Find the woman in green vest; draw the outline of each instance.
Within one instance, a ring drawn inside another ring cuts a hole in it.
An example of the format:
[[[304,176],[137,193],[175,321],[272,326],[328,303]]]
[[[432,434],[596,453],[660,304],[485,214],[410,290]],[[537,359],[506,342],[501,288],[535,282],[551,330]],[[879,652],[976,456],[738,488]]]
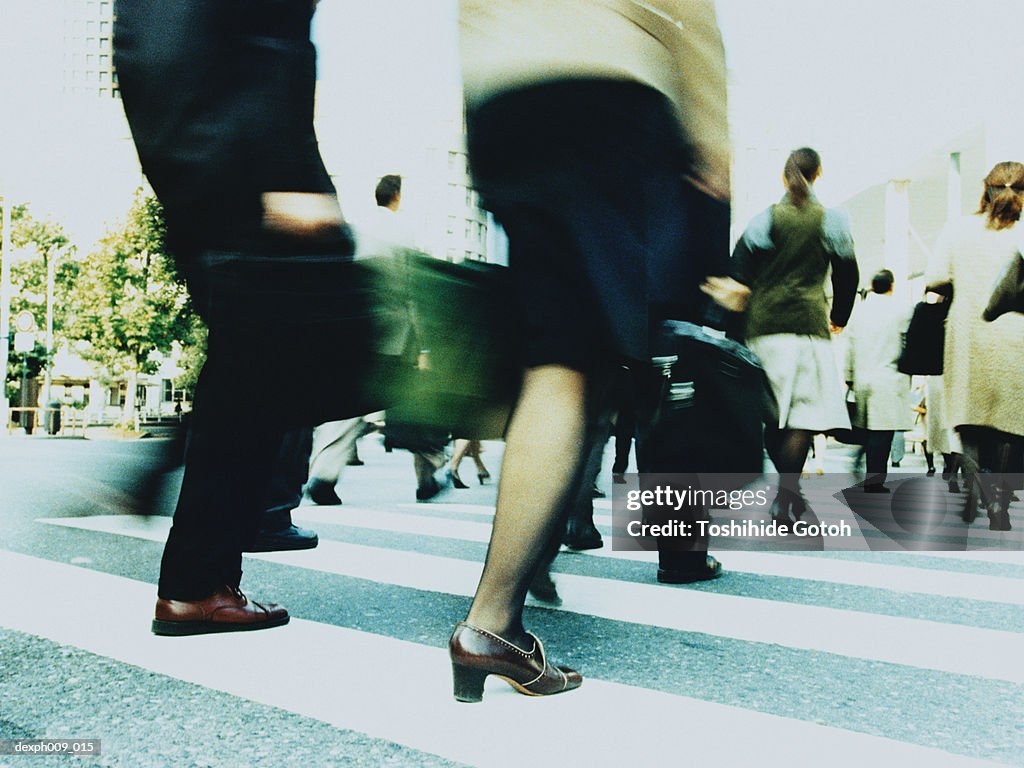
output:
[[[789,528],[791,512],[798,520],[807,507],[798,483],[814,434],[849,428],[849,420],[830,338],[848,323],[860,279],[847,215],[821,206],[813,192],[813,184],[821,174],[820,155],[810,147],[793,150],[786,162],[783,177],[786,193],[780,201],[751,220],[733,253],[737,278],[751,288],[745,328],[748,346],[761,358],[779,406],[779,422],[767,426],[765,437],[767,451],[780,476],[780,489],[772,508],[772,517],[782,527]],[[830,267],[833,297],[830,303],[824,287]]]

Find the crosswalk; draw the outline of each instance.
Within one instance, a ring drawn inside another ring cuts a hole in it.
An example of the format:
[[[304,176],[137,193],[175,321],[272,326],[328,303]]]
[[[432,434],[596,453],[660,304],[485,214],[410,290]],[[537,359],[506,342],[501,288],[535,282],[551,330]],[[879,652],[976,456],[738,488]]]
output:
[[[246,569],[260,589],[283,591],[294,618],[289,626],[264,632],[171,639],[152,636],[147,625],[155,595],[152,581],[113,563],[116,555],[158,552],[171,521],[109,514],[39,517],[32,523],[58,540],[76,543],[66,558],[0,549],[0,635],[19,633],[272,709],[409,750],[387,764],[416,764],[428,758],[475,766],[537,765],[902,766],[1024,765],[1024,553],[809,553],[727,552],[725,577],[714,583],[682,588],[654,584],[651,555],[604,550],[561,556],[555,577],[564,603],[557,609],[534,605],[527,615],[555,659],[578,666],[587,678],[579,691],[560,697],[527,700],[491,678],[482,706],[457,705],[451,698],[446,636],[476,586],[494,507],[478,493],[467,503],[406,504],[299,507],[294,521],[317,529],[322,541],[315,551],[248,554]],[[607,531],[609,505],[598,502],[597,524]],[[234,765],[215,754],[191,764]],[[268,659],[302,659],[302,664],[270,665]],[[99,765],[162,764],[128,759]],[[326,756],[323,765],[349,764]]]

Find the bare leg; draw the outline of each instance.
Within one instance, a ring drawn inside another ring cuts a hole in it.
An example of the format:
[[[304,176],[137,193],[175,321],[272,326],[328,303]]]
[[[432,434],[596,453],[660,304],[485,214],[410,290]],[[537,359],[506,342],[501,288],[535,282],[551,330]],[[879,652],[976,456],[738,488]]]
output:
[[[554,529],[560,522],[560,505],[572,482],[582,452],[585,420],[585,378],[582,373],[565,367],[550,365],[526,370],[521,394],[507,434],[493,528],[485,566],[467,621],[502,636],[509,642],[531,646],[522,626],[522,611],[529,583]]]
[[[450,461],[449,468],[453,473],[457,473],[459,469],[462,460],[470,447],[471,441],[466,439],[456,439],[454,443],[453,453]]]

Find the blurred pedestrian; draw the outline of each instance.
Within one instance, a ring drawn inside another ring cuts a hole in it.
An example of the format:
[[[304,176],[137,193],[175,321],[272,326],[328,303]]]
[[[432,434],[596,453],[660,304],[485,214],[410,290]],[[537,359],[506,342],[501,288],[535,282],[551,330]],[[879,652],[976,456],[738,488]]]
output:
[[[765,446],[780,477],[780,488],[771,510],[772,518],[785,528],[804,513],[807,504],[800,491],[800,476],[814,434],[851,427],[831,343],[831,334],[839,332],[850,318],[859,278],[849,220],[842,212],[821,206],[812,187],[821,174],[821,161],[817,151],[805,147],[792,152],[784,165],[783,180],[786,192],[781,201],[751,220],[733,252],[737,279],[751,288],[746,321],[747,343],[763,363],[779,407],[779,421],[766,427]],[[824,285],[830,266],[833,291],[831,309]]]
[[[1017,228],[1024,202],[1024,163],[1004,161],[995,165],[984,180],[984,187],[978,211],[946,225],[936,246],[927,281],[929,290],[941,290],[951,286],[953,298],[946,327],[943,374],[946,423],[958,430],[963,446],[963,472],[969,495],[962,515],[966,522],[974,521],[980,504],[987,509],[991,530],[1010,530],[1009,505],[1013,490],[1006,473],[1021,473],[1022,441],[1024,437],[1024,411],[1021,407],[1021,394],[1024,390],[1024,315],[1009,313],[990,323],[981,319],[998,276],[1018,251],[1019,235]],[[997,477],[978,476],[983,471]]]
[[[866,450],[867,472],[863,487],[865,492],[886,493],[890,490],[884,485],[894,433],[910,430],[913,426],[910,377],[898,371],[897,362],[903,349],[903,340],[912,311],[893,297],[894,275],[889,269],[883,269],[872,277],[871,291],[859,307],[847,331],[846,379],[854,394],[855,402],[852,424]]]
[[[143,170],[164,208],[168,244],[195,306],[209,329],[207,357],[197,385],[182,489],[162,559],[153,631],[166,636],[259,629],[285,624],[290,617],[283,607],[249,601],[240,589],[242,548],[257,532],[266,502],[275,457],[287,430],[382,408],[383,384],[402,374],[390,365],[375,383],[367,379],[376,359],[369,287],[351,267],[353,244],[317,147],[313,124],[316,54],[309,36],[314,3],[255,0],[242,6],[209,0],[118,0],[114,25],[114,54],[125,111]],[[332,355],[322,355],[322,332],[336,336]],[[330,397],[309,397],[309,391],[330,393]],[[302,361],[302,377],[289,361]]]
[[[576,671],[548,663],[541,642],[522,627],[522,608],[529,584],[561,520],[565,500],[578,482],[587,426],[588,392],[613,374],[623,357],[648,362],[651,329],[659,327],[667,306],[687,305],[705,275],[697,254],[687,253],[688,227],[701,224],[693,202],[699,194],[727,202],[729,186],[724,57],[712,2],[655,0],[651,3],[549,0],[461,0],[461,51],[467,109],[469,162],[482,201],[508,232],[510,273],[517,306],[524,373],[522,389],[507,434],[494,525],[483,574],[467,619],[458,625],[449,643],[457,700],[479,701],[487,674],[499,674],[522,693],[546,695],[574,689],[582,680]]]

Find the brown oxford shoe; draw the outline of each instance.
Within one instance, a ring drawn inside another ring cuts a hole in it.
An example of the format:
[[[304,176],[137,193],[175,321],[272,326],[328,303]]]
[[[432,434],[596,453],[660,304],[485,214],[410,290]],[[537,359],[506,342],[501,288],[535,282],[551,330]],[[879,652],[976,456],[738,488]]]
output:
[[[286,609],[273,603],[263,604],[248,600],[239,589],[225,585],[205,599],[197,601],[183,601],[158,599],[151,632],[158,635],[180,636],[211,633],[258,630],[287,624],[290,618]]]
[[[448,645],[453,669],[454,695],[459,702],[478,702],[482,700],[485,679],[490,673],[499,676],[520,693],[532,696],[545,696],[572,690],[581,686],[582,676],[571,668],[551,665],[547,662],[542,644],[533,634],[527,633],[533,642],[529,652],[488,631],[460,622],[456,627]]]

